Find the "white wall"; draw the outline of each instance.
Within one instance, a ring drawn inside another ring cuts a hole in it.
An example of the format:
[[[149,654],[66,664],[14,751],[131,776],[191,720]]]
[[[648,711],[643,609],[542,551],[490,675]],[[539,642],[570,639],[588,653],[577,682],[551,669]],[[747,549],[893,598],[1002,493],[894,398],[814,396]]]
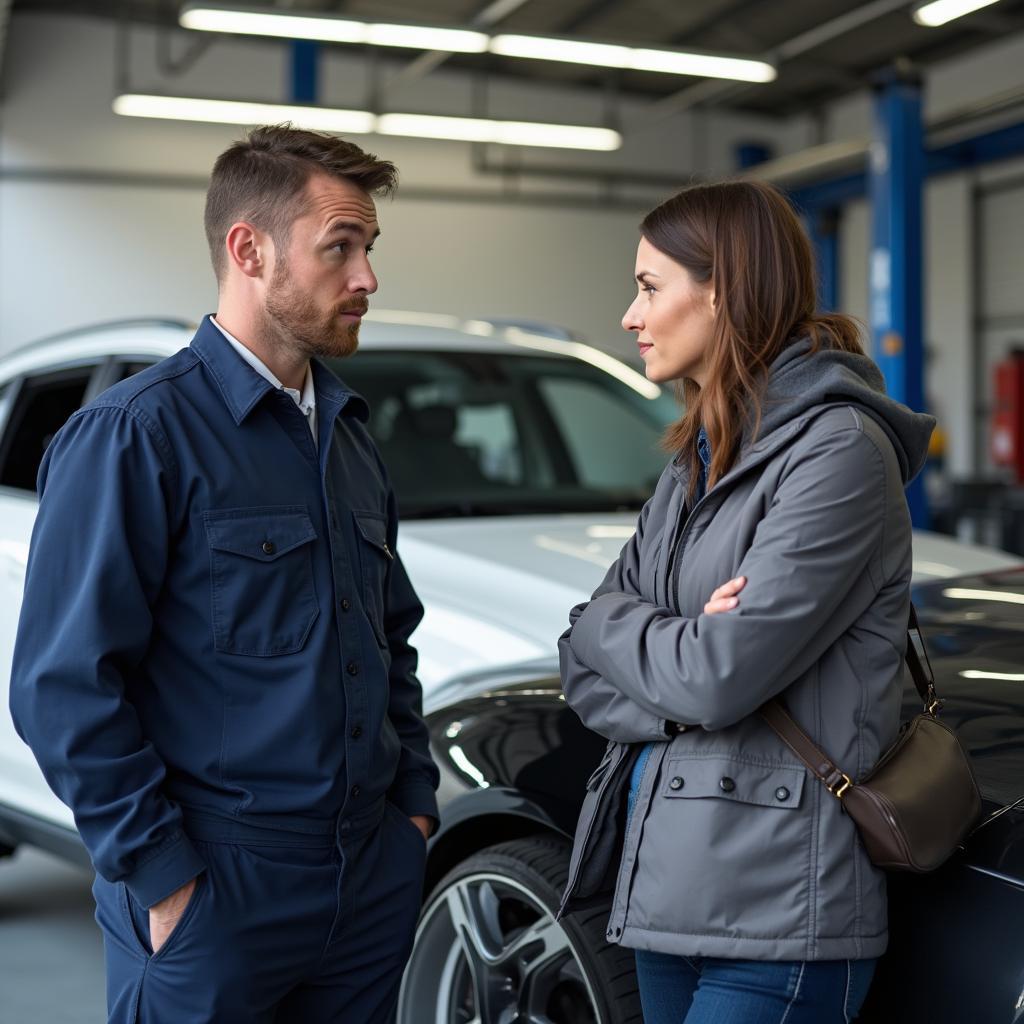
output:
[[[109,108],[115,92],[115,27],[110,21],[17,14],[11,20],[0,114],[0,352],[52,331],[105,319],[154,314],[193,318],[212,308],[215,297],[202,234],[203,182],[216,155],[242,132],[232,127],[118,118]],[[377,305],[471,316],[502,315],[556,322],[580,331],[602,346],[633,355],[632,342],[618,324],[630,297],[637,222],[671,187],[606,186],[593,182],[477,175],[467,145],[369,136],[356,141],[399,164],[403,186],[395,200],[380,207],[383,234],[374,263],[382,282]],[[674,175],[682,185],[692,175],[730,173],[732,145],[739,139],[771,139],[782,152],[803,145],[803,127],[728,115],[702,126],[695,145],[688,115],[651,123],[635,100],[619,110],[627,143],[617,154],[492,149],[495,159]],[[275,101],[285,99],[288,47],[268,40],[217,41],[180,80],[159,75],[153,32],[133,31],[131,87],[135,90]],[[489,89],[494,116],[602,124],[603,100],[599,93],[548,89],[498,79]],[[443,68],[423,79],[384,91],[387,109],[471,114],[471,81]],[[340,48],[323,55],[322,102],[356,108],[365,103],[365,64]],[[388,58],[385,82],[415,55]],[[179,53],[188,40],[179,32],[173,41]],[[181,176],[173,185],[152,177]]]

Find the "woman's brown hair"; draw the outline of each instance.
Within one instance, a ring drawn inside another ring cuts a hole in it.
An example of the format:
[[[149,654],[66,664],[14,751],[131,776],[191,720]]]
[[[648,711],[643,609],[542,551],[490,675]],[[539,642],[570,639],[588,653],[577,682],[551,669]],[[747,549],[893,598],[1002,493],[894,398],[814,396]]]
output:
[[[698,476],[697,434],[703,424],[713,452],[708,481],[710,487],[734,464],[744,435],[755,438],[760,427],[762,394],[772,362],[792,339],[808,336],[814,352],[824,344],[848,352],[862,353],[859,325],[851,317],[835,313],[816,314],[817,286],[813,255],[809,239],[788,201],[776,188],[761,182],[741,181],[690,186],[652,210],[641,223],[641,234],[652,245],[685,268],[698,283],[712,282],[716,302],[713,334],[707,355],[705,387],[684,379],[680,396],[687,408],[683,417],[669,428],[663,440],[666,450],[679,453],[690,463],[691,493]]]

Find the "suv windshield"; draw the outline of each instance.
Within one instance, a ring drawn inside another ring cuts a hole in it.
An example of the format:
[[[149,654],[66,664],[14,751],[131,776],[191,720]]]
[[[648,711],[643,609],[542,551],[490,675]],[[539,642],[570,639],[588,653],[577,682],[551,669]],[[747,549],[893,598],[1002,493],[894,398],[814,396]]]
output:
[[[669,392],[650,398],[603,370],[575,358],[448,351],[363,349],[354,360],[332,361],[332,369],[371,404],[370,428],[389,470],[403,518],[635,510],[649,497],[668,458],[658,445],[665,426],[680,414]]]

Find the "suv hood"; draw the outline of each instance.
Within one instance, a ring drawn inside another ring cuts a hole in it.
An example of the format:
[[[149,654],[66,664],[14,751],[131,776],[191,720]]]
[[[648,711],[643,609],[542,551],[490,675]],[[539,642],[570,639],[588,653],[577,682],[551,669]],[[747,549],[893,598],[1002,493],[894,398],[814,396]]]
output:
[[[429,608],[413,639],[420,653],[419,674],[426,690],[454,674],[553,655],[559,635],[568,627],[568,612],[574,605],[589,598],[635,528],[637,513],[510,517],[410,522],[402,524],[400,539],[402,559],[422,601]]]
[[[406,568],[428,611],[412,639],[420,654],[419,675],[428,694],[444,681],[466,673],[556,656],[556,640],[567,627],[569,609],[589,598],[635,529],[636,513],[475,518],[409,521],[401,525],[400,548]],[[968,572],[993,571],[1021,565],[1020,557],[970,545],[932,533],[914,531],[914,582],[955,577]]]

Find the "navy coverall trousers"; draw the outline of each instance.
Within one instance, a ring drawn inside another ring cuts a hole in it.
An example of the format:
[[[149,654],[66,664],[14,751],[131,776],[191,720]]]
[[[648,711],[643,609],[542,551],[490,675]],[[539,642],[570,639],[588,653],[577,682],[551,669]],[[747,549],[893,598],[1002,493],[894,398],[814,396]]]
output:
[[[123,885],[97,877],[94,890],[106,950],[109,1017],[111,1024],[308,1024],[386,1024],[392,1018],[400,977],[410,950],[421,896],[426,844],[417,827],[393,805],[385,801],[356,818],[341,821],[333,832],[292,833],[239,826],[213,817],[187,818],[186,829],[207,866],[177,927],[154,956],[149,943],[148,916]]]

